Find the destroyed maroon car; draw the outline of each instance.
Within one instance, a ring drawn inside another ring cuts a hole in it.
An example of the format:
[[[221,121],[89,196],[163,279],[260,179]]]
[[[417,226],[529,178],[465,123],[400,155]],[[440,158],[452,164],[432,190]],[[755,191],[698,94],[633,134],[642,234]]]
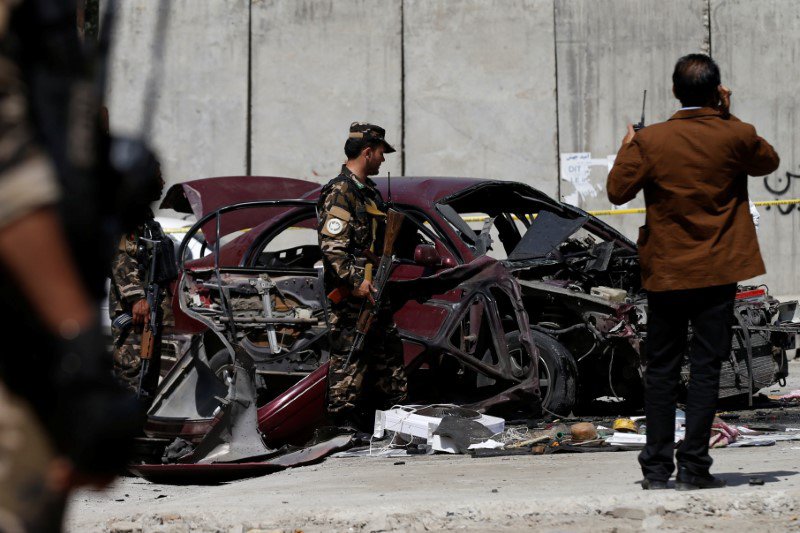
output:
[[[407,216],[395,249],[391,293],[397,308],[395,316],[404,344],[412,401],[470,403],[483,410],[511,406],[536,411],[540,400],[545,411],[560,415],[588,408],[599,398],[612,398],[634,408],[641,405],[647,310],[641,286],[636,245],[601,220],[521,183],[461,178],[393,178],[390,200]],[[259,428],[268,444],[298,440],[323,417],[327,366],[327,302],[322,284],[321,257],[316,234],[316,204],[320,185],[287,178],[231,177],[192,181],[171,187],[162,206],[194,214],[199,220],[186,239],[201,231],[212,254],[184,265],[176,292],[176,327],[192,336],[162,384],[150,414],[146,434],[160,442],[179,435],[194,441],[208,431],[214,417],[230,396],[233,362],[238,355],[251,364],[256,376]],[[760,287],[740,291],[736,308],[737,327],[730,359],[723,366],[720,396],[744,395],[786,377],[786,349],[792,347],[797,326],[791,321],[797,302],[779,303]],[[378,179],[384,198],[389,195],[387,179]]]

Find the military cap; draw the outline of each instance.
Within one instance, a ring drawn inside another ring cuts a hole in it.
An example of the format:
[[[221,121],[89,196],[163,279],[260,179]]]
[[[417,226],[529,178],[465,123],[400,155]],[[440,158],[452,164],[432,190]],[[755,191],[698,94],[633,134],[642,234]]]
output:
[[[375,141],[379,141],[383,143],[385,147],[384,153],[389,153],[396,152],[395,148],[390,145],[385,139],[385,129],[369,123],[352,122],[350,126],[348,138],[362,140],[366,142]]]

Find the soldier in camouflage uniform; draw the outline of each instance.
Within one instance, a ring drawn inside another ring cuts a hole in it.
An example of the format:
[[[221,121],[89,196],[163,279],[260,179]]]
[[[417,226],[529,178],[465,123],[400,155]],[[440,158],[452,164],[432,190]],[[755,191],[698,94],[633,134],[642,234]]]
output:
[[[112,322],[121,315],[128,314],[133,318],[133,331],[125,331],[112,326],[114,342],[114,371],[120,381],[134,393],[138,388],[141,365],[140,353],[141,347],[141,329],[150,319],[150,308],[146,298],[145,273],[149,265],[140,263],[144,259],[138,252],[139,238],[143,231],[141,226],[135,232],[122,236],[112,261],[111,287],[109,293],[109,314]],[[168,289],[162,301],[163,325],[169,326],[174,324],[171,304],[172,300]],[[150,224],[158,224],[150,211]]]
[[[122,392],[110,377],[110,366],[99,324],[99,307],[86,287],[70,249],[64,229],[66,216],[58,212],[63,193],[54,157],[37,126],[36,116],[47,118],[65,111],[49,92],[37,100],[34,89],[23,81],[55,40],[46,40],[38,18],[43,9],[60,5],[17,0],[0,1],[0,300],[0,333],[5,340],[24,339],[26,347],[23,351],[7,349],[0,355],[0,532],[59,532],[66,498],[72,488],[84,483],[104,484],[112,478],[103,454],[126,453],[109,448],[106,441],[95,447],[96,438],[110,427],[84,407],[101,404],[104,410],[118,416],[116,406]],[[77,35],[68,38],[76,22],[67,2],[63,2],[64,14],[51,9],[47,32],[60,38],[57,52],[62,60],[78,49]],[[58,83],[72,74],[62,63],[47,55],[59,77],[57,82],[51,71],[34,71],[48,83]],[[91,135],[79,138],[90,145]],[[125,393],[123,401],[135,406]],[[92,103],[75,99],[87,108]],[[88,128],[76,128],[83,135]],[[58,136],[57,128],[49,132]]]
[[[357,426],[359,410],[371,407],[365,399],[366,393],[377,394],[386,406],[404,401],[407,391],[402,345],[389,309],[384,301],[360,352],[353,355],[348,365],[344,365],[354,340],[356,324],[365,299],[372,299],[375,290],[371,283],[373,266],[366,257],[380,248],[385,226],[385,204],[375,184],[368,176],[376,175],[384,159],[383,154],[396,151],[384,139],[385,129],[369,124],[353,123],[344,148],[348,161],[342,166],[341,174],[324,186],[320,196],[318,234],[323,257],[326,289],[333,295],[331,314],[333,344],[330,357],[328,400],[328,412],[338,425]]]

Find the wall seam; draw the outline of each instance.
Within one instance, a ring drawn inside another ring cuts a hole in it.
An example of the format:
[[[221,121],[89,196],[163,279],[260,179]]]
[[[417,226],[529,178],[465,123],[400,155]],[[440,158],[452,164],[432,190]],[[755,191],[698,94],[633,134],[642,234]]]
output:
[[[557,26],[556,2],[559,0],[553,0],[553,32],[554,54],[554,76],[555,98],[556,152],[555,156],[556,160],[556,176],[557,182],[556,193],[558,201],[563,201],[561,193],[560,158],[560,130],[559,117],[560,113],[559,106],[558,81]]]
[[[246,112],[246,151],[245,155],[246,161],[246,175],[251,175],[252,171],[252,65],[252,18],[253,0],[248,0],[248,38],[247,67]]]
[[[405,75],[405,29],[404,8],[405,0],[400,0],[400,28],[401,68],[401,106],[400,111],[401,117],[401,131],[400,150],[401,176],[404,176],[406,172],[406,126],[405,103],[405,88],[406,84]]]
[[[711,0],[707,0],[707,14],[706,18],[708,37],[707,36],[708,46],[708,53],[709,57],[713,57],[712,36],[712,23]]]

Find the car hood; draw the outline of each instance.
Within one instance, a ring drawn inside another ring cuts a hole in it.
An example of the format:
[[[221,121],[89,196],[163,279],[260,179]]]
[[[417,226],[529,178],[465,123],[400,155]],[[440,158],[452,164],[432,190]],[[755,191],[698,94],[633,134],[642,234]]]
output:
[[[179,212],[194,214],[197,219],[224,206],[248,201],[269,200],[300,199],[313,197],[312,191],[317,191],[322,187],[317,183],[293,178],[254,176],[231,176],[229,177],[215,177],[188,181],[171,186],[159,207],[163,209],[172,209]],[[254,212],[253,219],[248,227],[256,226],[261,220],[255,218]]]
[[[321,187],[318,183],[292,178],[253,176],[231,176],[229,177],[216,177],[189,181],[173,185],[168,191],[160,205],[161,209],[171,209],[183,213],[191,213],[198,219],[223,207],[245,202],[299,199],[315,199]],[[242,230],[253,228],[267,220],[280,216],[292,208],[284,207],[267,207],[269,208],[248,209],[225,214],[221,219],[220,234],[225,235]],[[215,230],[213,220],[203,226],[203,233],[208,243],[213,245]]]

